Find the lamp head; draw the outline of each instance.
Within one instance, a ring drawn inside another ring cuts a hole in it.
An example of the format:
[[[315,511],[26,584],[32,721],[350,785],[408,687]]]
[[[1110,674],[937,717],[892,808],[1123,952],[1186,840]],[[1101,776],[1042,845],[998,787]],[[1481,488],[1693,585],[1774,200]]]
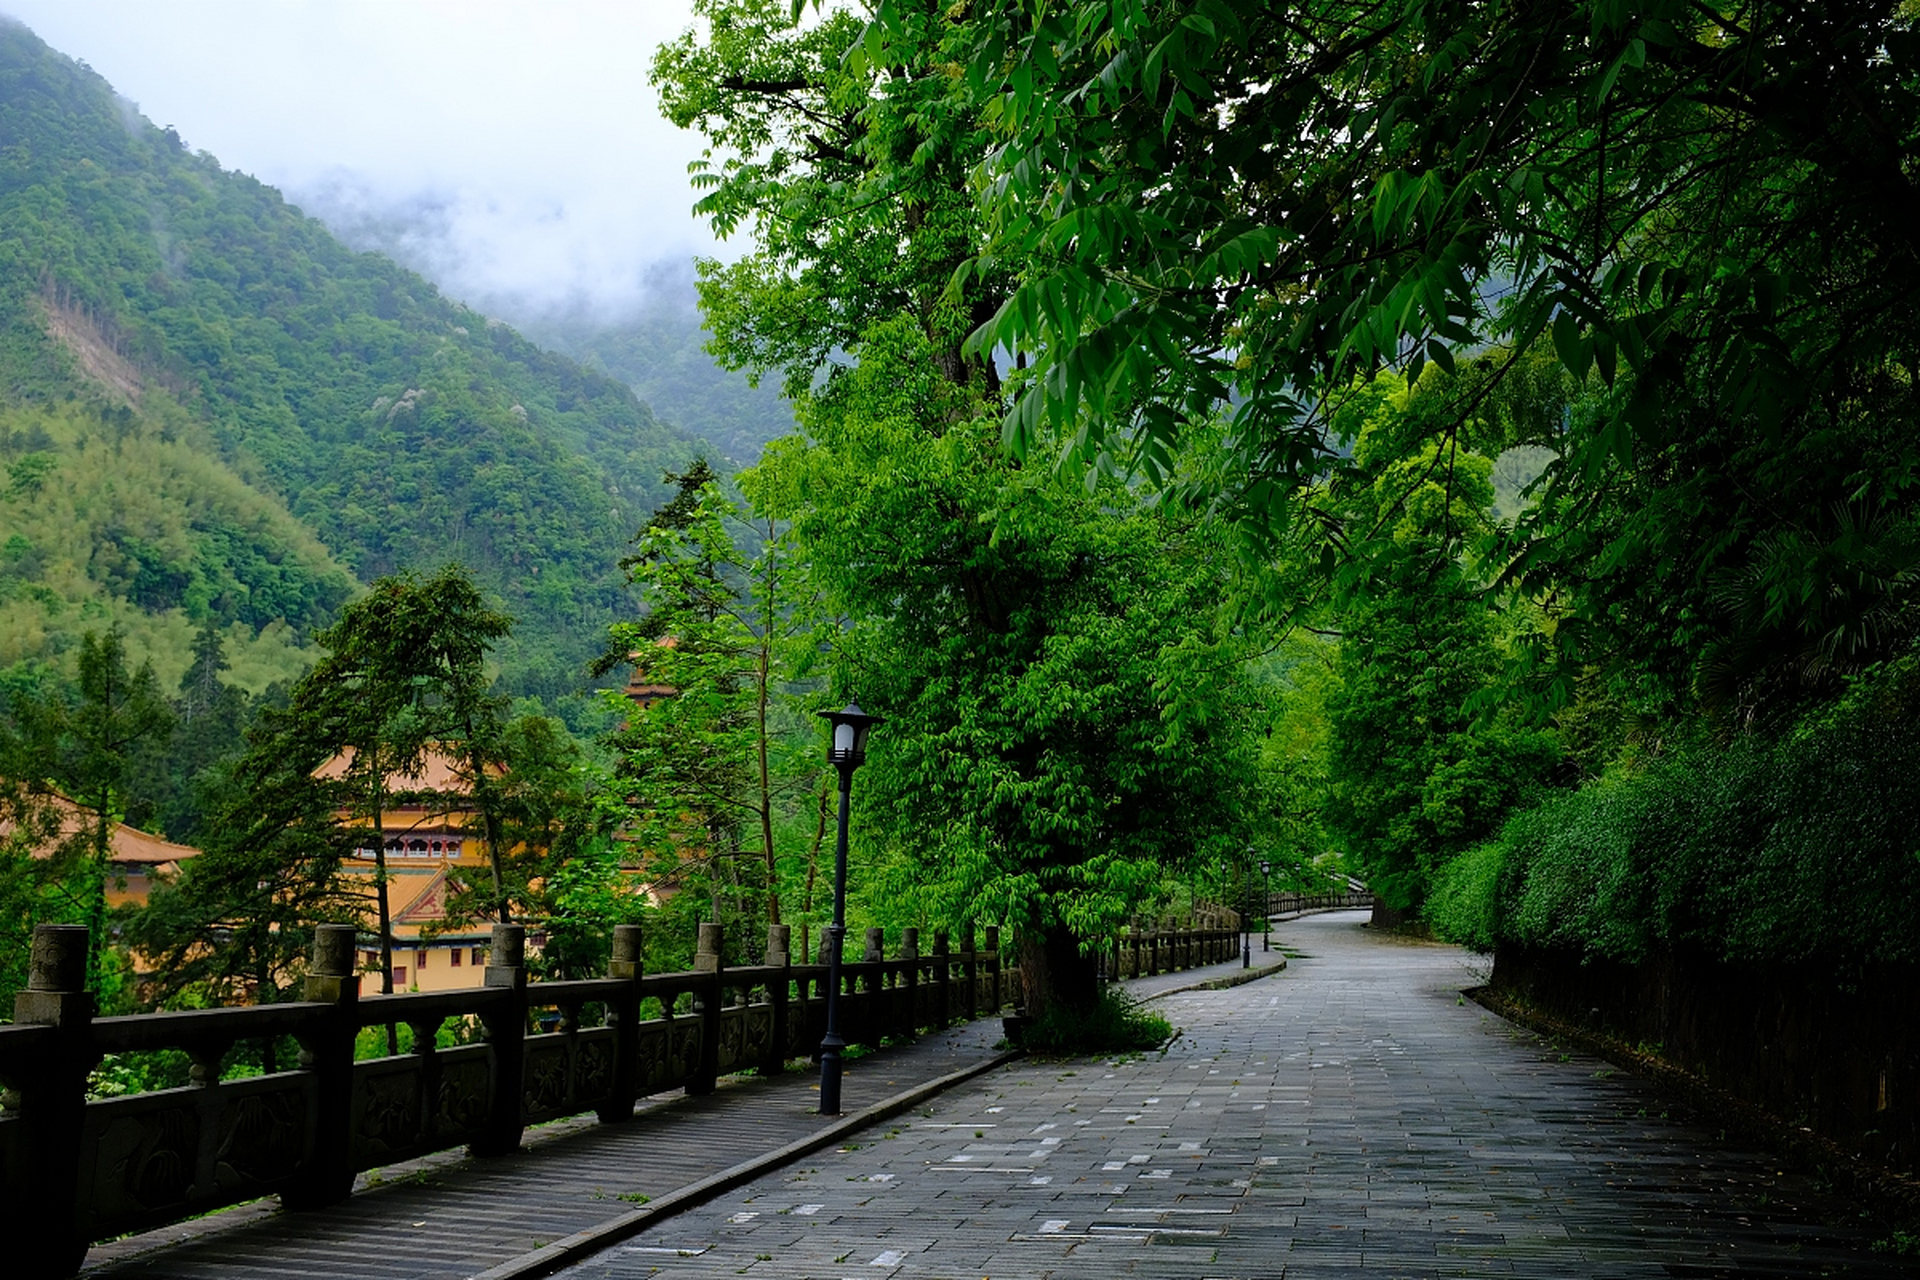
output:
[[[864,762],[868,737],[873,728],[884,723],[884,719],[864,713],[856,703],[851,702],[841,711],[824,711],[817,714],[829,722],[832,734],[828,757],[829,763],[848,768],[856,768]]]

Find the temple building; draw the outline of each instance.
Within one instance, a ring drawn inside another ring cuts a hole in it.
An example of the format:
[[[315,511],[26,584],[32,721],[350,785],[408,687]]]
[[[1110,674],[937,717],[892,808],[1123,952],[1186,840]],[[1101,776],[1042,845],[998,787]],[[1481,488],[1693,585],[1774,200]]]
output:
[[[453,884],[486,884],[491,875],[479,814],[461,801],[471,794],[471,781],[451,757],[429,749],[416,773],[389,775],[385,789],[394,799],[379,817],[386,857],[395,991],[432,991],[480,987],[492,925],[484,920],[450,929],[445,926],[447,900]],[[377,995],[380,949],[376,911],[370,908],[360,944],[362,970],[373,977],[362,984],[362,995]],[[344,870],[368,881],[368,900],[373,900],[372,880],[376,869],[374,841],[366,839]],[[315,776],[338,779],[352,767],[350,750],[322,764]],[[353,825],[367,825],[367,817],[345,817]]]
[[[105,882],[108,907],[145,906],[156,879],[173,875],[183,862],[199,855],[200,849],[173,843],[118,821],[111,823],[108,839],[108,864]],[[77,837],[88,838],[94,820],[93,816],[63,796],[53,794],[47,798],[58,816],[58,835],[28,851],[36,859],[51,858],[62,844]],[[14,835],[14,823],[0,819],[0,842]]]

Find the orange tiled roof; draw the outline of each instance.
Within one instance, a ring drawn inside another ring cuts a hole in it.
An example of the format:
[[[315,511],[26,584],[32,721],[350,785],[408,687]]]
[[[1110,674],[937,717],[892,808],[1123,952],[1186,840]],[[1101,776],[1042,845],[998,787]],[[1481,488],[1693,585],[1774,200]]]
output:
[[[165,867],[200,855],[200,849],[175,843],[116,821],[109,832],[110,859],[113,863]],[[85,832],[92,820],[90,815],[65,797],[55,793],[47,799],[59,815],[59,834],[54,842],[31,849],[31,857],[51,858],[56,844]],[[14,823],[0,818],[0,841],[13,835]]]
[[[463,763],[436,749],[430,748],[423,755],[420,769],[415,772],[389,774],[386,780],[388,790],[397,792],[416,791],[433,791],[466,795],[471,789],[471,780]],[[342,777],[351,769],[355,754],[353,748],[347,748],[320,765],[314,772],[315,778],[334,779]],[[495,773],[505,772],[495,767]]]

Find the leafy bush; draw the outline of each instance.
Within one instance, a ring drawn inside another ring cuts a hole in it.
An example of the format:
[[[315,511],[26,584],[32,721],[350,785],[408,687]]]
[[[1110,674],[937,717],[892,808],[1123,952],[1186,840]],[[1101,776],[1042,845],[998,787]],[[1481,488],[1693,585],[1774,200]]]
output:
[[[1117,988],[1108,988],[1089,1010],[1075,1010],[1056,1003],[1048,1011],[1025,1026],[1020,1044],[1031,1053],[1055,1056],[1080,1056],[1139,1051],[1158,1047],[1173,1036],[1173,1028],[1167,1020]]]
[[[1501,843],[1488,841],[1461,854],[1438,871],[1423,909],[1424,918],[1436,937],[1485,953],[1494,949],[1494,926],[1498,883],[1505,852]]]
[[[1588,955],[1634,962],[1655,947],[1693,949],[1724,960],[1855,964],[1920,961],[1920,936],[1910,927],[1920,896],[1916,835],[1920,830],[1920,654],[1867,671],[1835,704],[1812,714],[1776,742],[1695,743],[1635,774],[1615,776],[1547,802],[1509,820],[1496,840],[1450,866],[1432,916],[1436,931],[1473,946],[1489,941],[1576,949]]]

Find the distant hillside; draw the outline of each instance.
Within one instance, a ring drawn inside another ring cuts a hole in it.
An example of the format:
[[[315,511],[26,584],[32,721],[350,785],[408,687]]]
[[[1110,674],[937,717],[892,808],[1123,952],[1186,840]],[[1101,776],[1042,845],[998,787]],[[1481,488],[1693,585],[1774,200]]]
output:
[[[463,560],[521,621],[515,646],[503,655],[510,688],[552,695],[573,687],[609,620],[630,606],[616,561],[647,512],[664,496],[660,472],[688,461],[699,446],[659,420],[622,383],[540,349],[509,328],[443,298],[429,282],[381,257],[351,250],[268,188],[150,124],[96,75],[11,22],[0,21],[0,373],[0,403],[24,415],[0,441],[0,462],[14,470],[28,453],[49,453],[59,480],[30,498],[36,505],[66,485],[158,485],[154,537],[127,532],[104,515],[67,540],[65,586],[53,586],[28,550],[14,559],[0,658],[32,648],[22,600],[42,598],[44,645],[56,652],[81,622],[74,600],[93,598],[92,620],[141,612],[156,639],[210,616],[258,636],[278,626],[293,646],[339,602],[343,568],[363,580],[394,569]],[[257,564],[293,565],[302,587],[283,602],[246,578]],[[0,544],[32,538],[18,502],[0,506]],[[226,496],[189,511],[175,497],[210,485]],[[116,502],[90,489],[74,498],[110,514]],[[224,572],[247,591],[213,589]],[[152,481],[165,456],[172,480]]]
[[[767,442],[794,429],[793,414],[773,383],[751,387],[745,375],[720,368],[706,352],[692,261],[657,262],[648,272],[637,301],[617,310],[582,299],[559,303],[551,298],[485,294],[465,296],[469,304],[503,319],[542,346],[626,383],[659,417],[710,445],[709,458],[725,470],[754,463]],[[390,199],[347,181],[329,181],[290,195],[300,206],[357,249],[382,253],[457,292],[462,272],[443,203],[429,197]]]
[[[609,319],[587,310],[512,317],[529,336],[541,344],[621,380],[671,422],[711,444],[721,460],[733,466],[751,466],[767,443],[794,430],[792,408],[778,393],[776,379],[755,389],[744,375],[719,368],[703,348],[705,342],[690,263],[677,272],[657,272],[645,304],[624,316]]]

